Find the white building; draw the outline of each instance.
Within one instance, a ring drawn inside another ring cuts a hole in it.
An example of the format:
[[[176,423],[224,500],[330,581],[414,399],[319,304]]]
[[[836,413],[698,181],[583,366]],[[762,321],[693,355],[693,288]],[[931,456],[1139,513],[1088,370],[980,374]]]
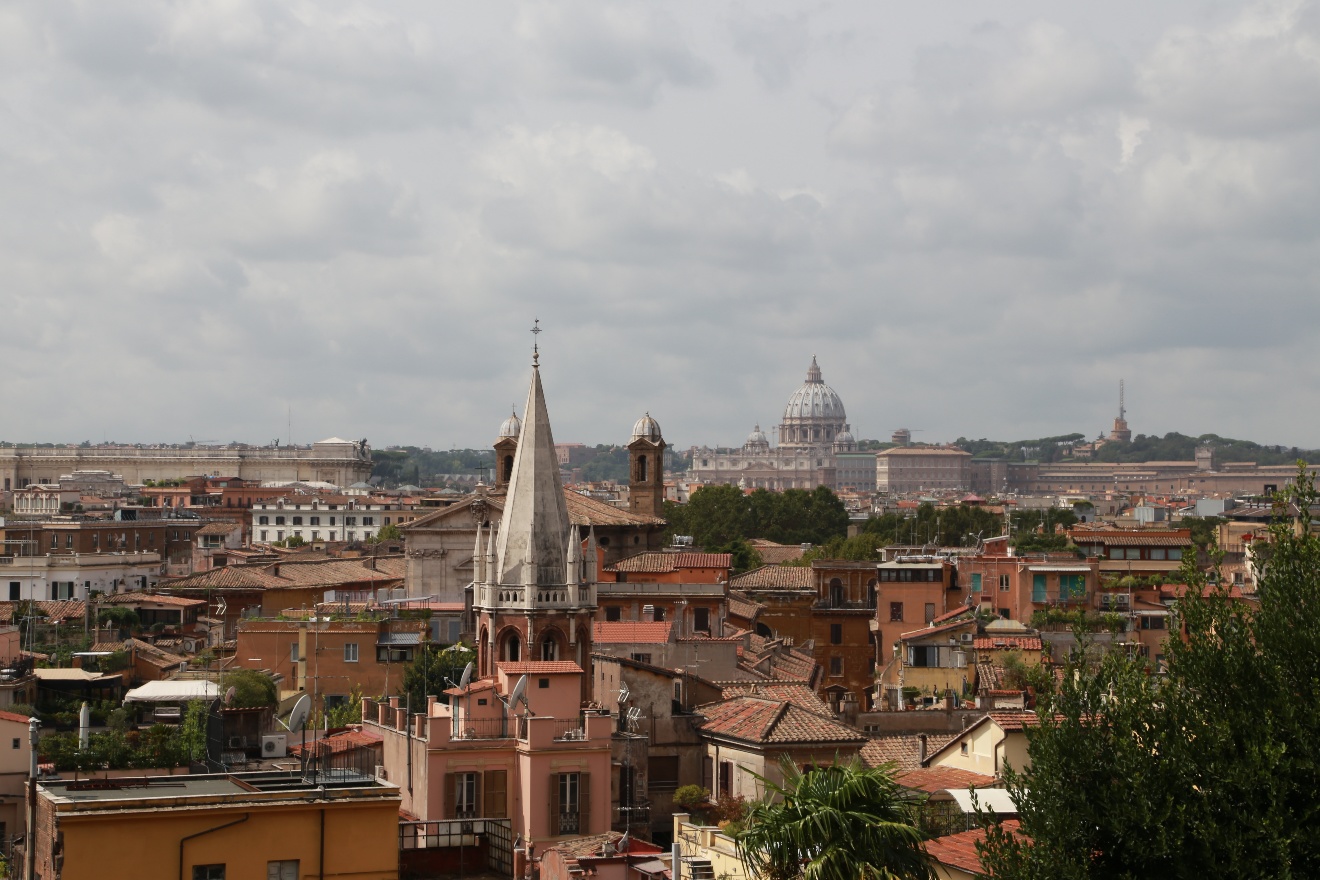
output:
[[[105,594],[148,589],[156,585],[162,575],[162,556],[156,551],[124,551],[126,552],[77,553],[0,557],[0,597],[9,601],[87,599],[90,592],[95,591]]]
[[[255,502],[252,507],[252,542],[267,543],[298,537],[307,542],[327,541],[351,543],[373,539],[383,526],[408,524],[423,513],[407,509],[397,502],[339,494],[333,495],[292,495],[274,500]]]

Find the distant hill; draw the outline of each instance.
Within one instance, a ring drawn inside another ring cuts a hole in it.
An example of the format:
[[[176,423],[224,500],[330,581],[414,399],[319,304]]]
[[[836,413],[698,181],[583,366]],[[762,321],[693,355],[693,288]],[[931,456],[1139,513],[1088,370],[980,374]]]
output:
[[[388,488],[411,484],[428,488],[455,484],[454,476],[480,476],[489,482],[494,461],[493,449],[434,450],[410,446],[372,450],[373,465],[372,482]],[[585,450],[581,463],[574,466],[581,469],[583,481],[605,481],[628,482],[628,453],[623,446],[601,444]],[[686,469],[686,458],[671,447],[666,452],[666,466],[667,470]]]
[[[1162,436],[1138,434],[1129,442],[1108,441],[1093,455],[1092,460],[1119,463],[1139,463],[1153,461],[1191,461],[1198,446],[1209,445],[1214,447],[1217,459],[1222,462],[1254,462],[1261,465],[1293,464],[1300,459],[1310,463],[1320,463],[1320,451],[1280,446],[1266,446],[1253,442],[1206,434],[1195,437],[1172,432]],[[1014,461],[1057,462],[1067,457],[1066,453],[1074,446],[1087,442],[1083,434],[1070,434],[1031,440],[1012,441],[972,440],[961,437],[952,444],[980,458],[1003,458]]]

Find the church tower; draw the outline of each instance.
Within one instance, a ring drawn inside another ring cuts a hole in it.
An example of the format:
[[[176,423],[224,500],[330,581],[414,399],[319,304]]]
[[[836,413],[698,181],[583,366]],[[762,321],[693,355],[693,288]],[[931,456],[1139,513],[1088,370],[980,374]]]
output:
[[[628,446],[630,466],[629,493],[629,508],[632,512],[660,518],[663,514],[664,488],[663,473],[663,457],[666,446],[659,424],[648,413],[634,424],[631,441]]]
[[[477,530],[473,606],[476,618],[480,675],[494,675],[497,662],[538,661],[572,661],[583,669],[584,689],[590,686],[591,621],[596,608],[596,590],[592,580],[596,567],[594,534],[584,555],[583,537],[568,516],[538,365],[534,363],[529,393],[508,476],[503,513],[497,530]]]
[[[494,484],[497,489],[506,488],[512,476],[514,460],[522,425],[515,412],[501,424],[497,439],[494,445],[495,457],[495,463]]]

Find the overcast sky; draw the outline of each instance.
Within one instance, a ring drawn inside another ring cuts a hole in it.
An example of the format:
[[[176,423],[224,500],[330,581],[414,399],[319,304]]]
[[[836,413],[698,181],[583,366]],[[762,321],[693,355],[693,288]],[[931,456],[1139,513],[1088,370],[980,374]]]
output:
[[[37,0],[0,6],[0,301],[4,346],[0,439],[30,441],[285,441],[306,442],[335,434],[383,445],[488,446],[511,404],[525,400],[533,318],[541,318],[542,371],[557,441],[626,442],[633,421],[649,409],[672,444],[739,444],[755,423],[774,426],[815,353],[860,437],[881,438],[906,425],[923,441],[1108,431],[1123,377],[1135,433],[1202,432],[1320,448],[1320,246],[1320,11],[1314,3],[1110,2],[540,3],[124,2]]]

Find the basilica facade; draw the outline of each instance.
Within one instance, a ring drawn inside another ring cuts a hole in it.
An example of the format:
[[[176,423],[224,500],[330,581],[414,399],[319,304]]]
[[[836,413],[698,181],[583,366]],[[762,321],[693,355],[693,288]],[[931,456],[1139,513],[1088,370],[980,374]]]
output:
[[[750,489],[763,488],[771,490],[828,488],[875,491],[875,453],[858,452],[841,397],[823,380],[822,372],[813,356],[805,381],[790,397],[777,430],[779,443],[772,445],[758,423],[741,448],[691,447],[692,464],[688,474],[689,482],[695,484],[730,484]]]

